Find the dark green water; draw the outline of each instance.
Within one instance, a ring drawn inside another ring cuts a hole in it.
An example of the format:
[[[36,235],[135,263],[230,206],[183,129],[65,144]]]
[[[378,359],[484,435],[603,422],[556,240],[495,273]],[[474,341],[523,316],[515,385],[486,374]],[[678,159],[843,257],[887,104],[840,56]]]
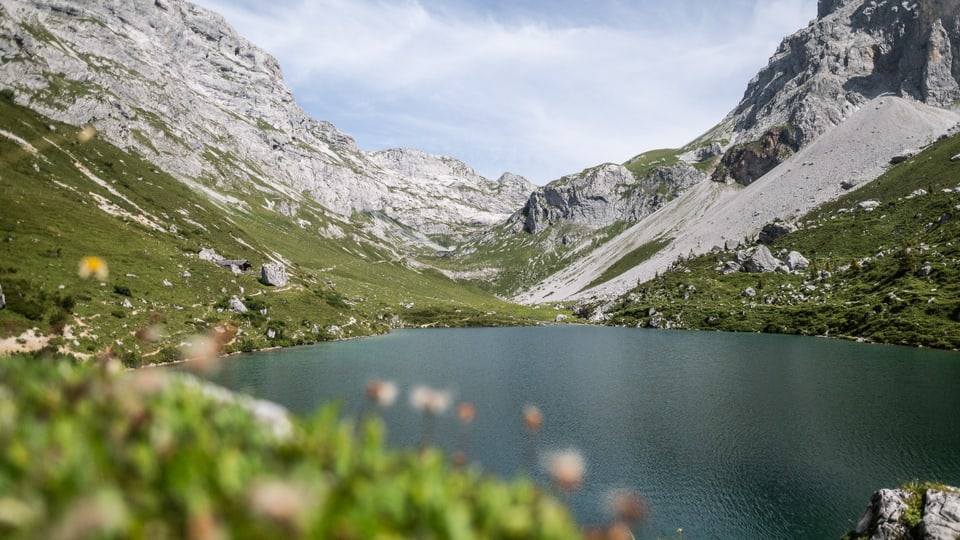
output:
[[[392,379],[402,387],[397,404],[384,413],[392,446],[415,447],[421,435],[421,419],[409,406],[407,390],[418,383],[453,390],[456,401],[470,401],[478,409],[470,440],[470,458],[491,473],[509,477],[525,471],[521,411],[526,404],[537,404],[546,418],[537,449],[579,448],[589,463],[584,487],[568,499],[579,522],[586,524],[605,522],[604,494],[614,488],[631,488],[644,494],[653,509],[650,521],[636,530],[637,539],[674,535],[681,526],[684,538],[756,539],[777,538],[838,538],[853,526],[874,490],[918,478],[960,485],[960,354],[786,336],[658,331],[564,326],[537,328],[399,331],[383,337],[245,355],[230,359],[220,382],[281,403],[296,412],[307,413],[326,400],[340,401],[346,414],[357,415],[363,408],[363,387],[370,377]],[[459,428],[451,410],[438,424],[434,443],[452,452]],[[532,475],[545,484],[541,470]]]

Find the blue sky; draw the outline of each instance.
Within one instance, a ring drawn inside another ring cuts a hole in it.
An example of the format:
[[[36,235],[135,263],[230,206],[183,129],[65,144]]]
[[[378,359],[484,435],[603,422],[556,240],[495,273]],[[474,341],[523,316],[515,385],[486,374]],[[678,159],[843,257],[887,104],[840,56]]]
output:
[[[313,117],[329,121],[354,138],[362,150],[408,147],[461,159],[490,179],[508,170],[540,184],[603,162],[622,162],[647,149],[682,146],[720,121],[740,100],[748,82],[774,52],[782,38],[806,26],[816,16],[815,0],[414,0],[192,0],[223,15],[242,35],[276,56],[299,103]]]

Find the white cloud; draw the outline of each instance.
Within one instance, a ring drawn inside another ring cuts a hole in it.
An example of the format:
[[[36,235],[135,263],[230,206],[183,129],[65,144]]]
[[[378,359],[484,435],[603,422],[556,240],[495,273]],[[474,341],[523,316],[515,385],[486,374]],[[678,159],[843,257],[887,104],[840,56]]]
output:
[[[681,1],[619,10],[611,22],[578,25],[529,19],[513,21],[475,11],[431,11],[415,0],[294,0],[245,7],[229,0],[204,0],[198,2],[222,13],[247,38],[276,55],[299,101],[311,115],[331,122],[355,137],[362,149],[408,146],[460,158],[491,178],[508,169],[540,183],[607,161],[624,161],[636,153],[653,148],[682,145],[718,122],[739,100],[748,81],[765,62],[782,37],[800,28],[816,14],[816,0],[733,0],[704,3]],[[736,4],[736,9],[721,9],[726,4]]]

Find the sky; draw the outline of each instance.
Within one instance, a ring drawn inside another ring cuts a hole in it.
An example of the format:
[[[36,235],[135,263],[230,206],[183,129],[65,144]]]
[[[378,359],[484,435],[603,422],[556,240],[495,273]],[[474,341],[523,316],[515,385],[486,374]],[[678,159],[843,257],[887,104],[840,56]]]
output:
[[[783,38],[806,26],[817,15],[815,0],[273,0],[191,0],[224,15],[240,34],[276,57],[300,106],[312,117],[330,122],[354,138],[362,151],[404,147],[460,159],[491,180],[508,171],[541,184],[604,162],[623,162],[646,150],[683,146],[721,121],[739,102],[750,79],[765,65]]]

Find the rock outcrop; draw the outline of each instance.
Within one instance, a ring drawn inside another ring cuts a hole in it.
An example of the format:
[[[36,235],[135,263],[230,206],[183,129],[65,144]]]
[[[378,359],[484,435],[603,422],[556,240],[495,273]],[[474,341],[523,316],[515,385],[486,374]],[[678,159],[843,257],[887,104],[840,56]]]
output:
[[[570,175],[540,188],[531,194],[522,209],[511,217],[508,223],[516,230],[536,234],[558,224],[573,224],[593,231],[620,222],[636,222],[649,215],[690,187],[705,179],[705,175],[686,163],[656,168],[639,179],[624,165],[606,164],[574,175]]]
[[[954,540],[960,536],[960,491],[952,488],[946,489],[926,489],[919,492],[906,489],[882,489],[873,494],[870,503],[853,530],[846,537],[869,540]]]
[[[764,132],[779,126],[790,125],[797,129],[797,143],[804,145],[843,120],[870,100],[884,94],[908,97],[936,106],[950,106],[960,95],[960,4],[955,0],[925,0],[906,2],[887,0],[819,0],[817,17],[808,27],[784,39],[766,67],[750,82],[742,100],[721,125],[720,133],[729,134],[733,143],[760,140]]]
[[[728,182],[734,182],[744,185],[749,185],[777,166],[785,161],[798,150],[800,145],[797,130],[789,127],[777,127],[766,132],[759,140],[749,143],[735,146],[726,152],[712,175],[713,181]]]
[[[373,163],[380,167],[400,186],[406,178],[415,182],[415,194],[393,201],[385,210],[388,214],[426,234],[456,235],[465,233],[472,226],[490,226],[501,223],[525,202],[536,186],[520,176],[506,172],[498,180],[488,180],[466,164],[453,158],[433,155],[414,149],[392,149],[365,154]],[[451,219],[451,215],[455,215],[458,219]]]

